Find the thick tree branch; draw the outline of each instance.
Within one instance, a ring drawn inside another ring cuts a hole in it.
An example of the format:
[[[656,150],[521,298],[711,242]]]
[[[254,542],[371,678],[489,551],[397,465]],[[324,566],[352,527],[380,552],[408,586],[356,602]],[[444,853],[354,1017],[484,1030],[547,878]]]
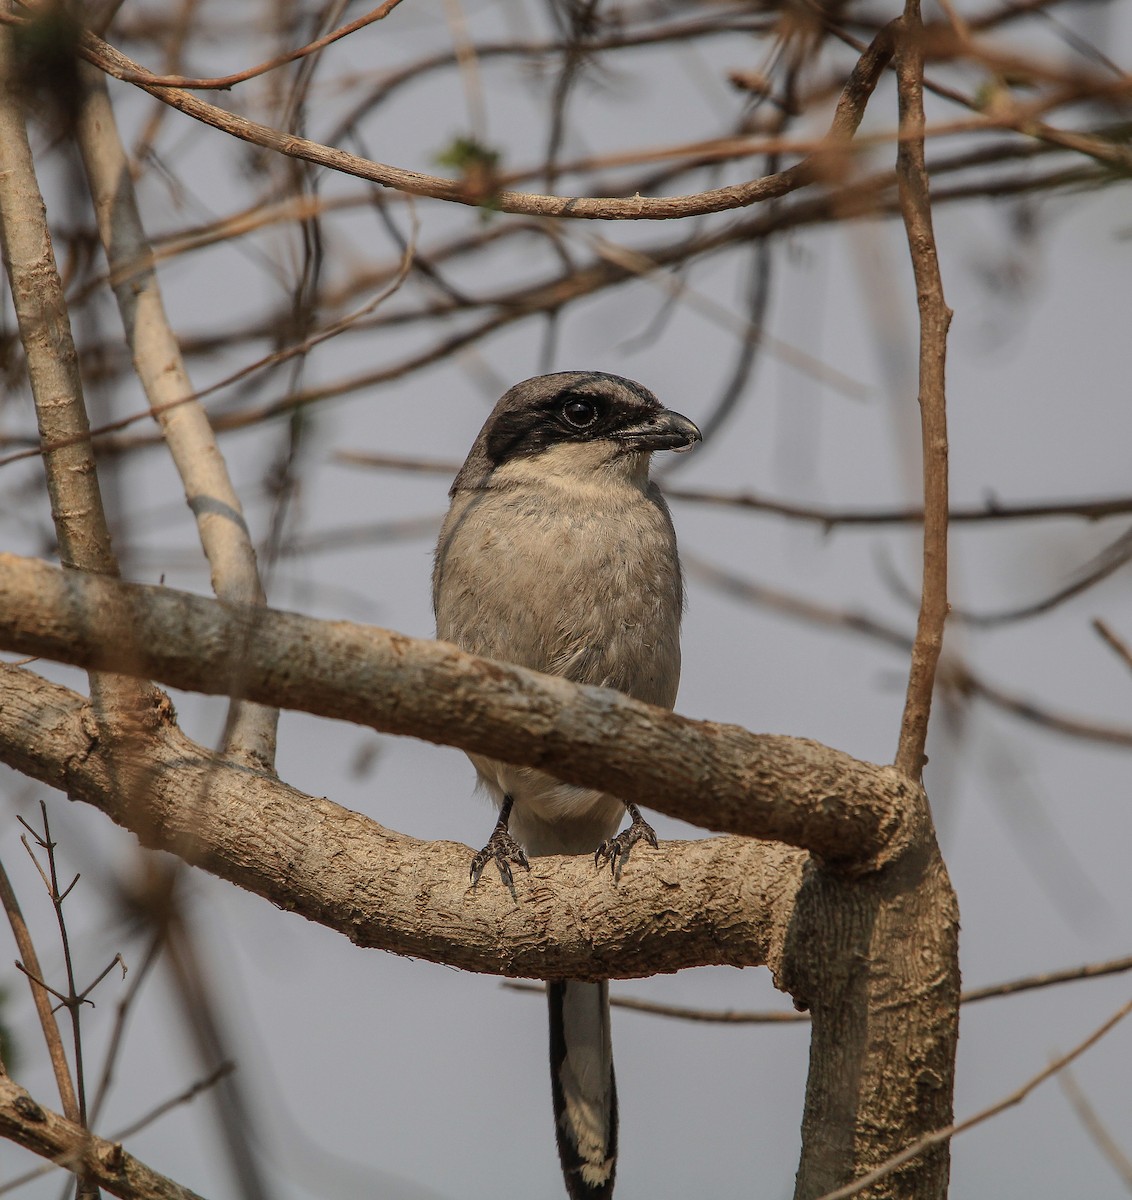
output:
[[[1060,1056],[1010,1094],[965,1119],[928,1133],[853,1183],[827,1193],[819,1200],[847,1200],[860,1194],[889,1195],[889,1189],[877,1190],[875,1185],[892,1176],[904,1165],[950,1142],[951,1138],[998,1115],[1007,1109],[1023,1102],[1033,1090],[1061,1071],[1105,1036],[1132,1011],[1130,1000],[1070,1051]]]
[[[415,639],[380,629],[213,601],[181,592],[65,573],[35,560],[0,554],[0,648],[78,665],[135,671],[182,689],[226,695],[235,687],[247,698],[362,724],[542,769],[569,783],[598,788],[710,829],[790,843],[834,863],[870,869],[892,859],[921,834],[920,788],[895,769],[868,764],[809,740],[751,733],[737,726],[690,719],[641,703],[610,689],[589,687],[463,653],[449,644]],[[246,648],[237,679],[228,668],[233,645]],[[124,663],[118,647],[128,631],[137,643]]]
[[[304,917],[340,932],[358,944],[481,972],[524,977],[616,978],[644,976],[708,963],[778,966],[805,854],[781,846],[730,837],[667,845],[636,860],[617,882],[586,858],[541,858],[516,879],[514,896],[490,877],[473,890],[467,881],[471,850],[450,842],[426,843],[385,829],[373,821],[321,798],[308,796],[265,774],[219,759],[184,736],[164,713],[143,749],[140,738],[108,746],[98,739],[85,698],[18,667],[0,667],[0,759],[16,769],[101,810],[151,848],[162,849]],[[136,785],[123,790],[123,774]]]

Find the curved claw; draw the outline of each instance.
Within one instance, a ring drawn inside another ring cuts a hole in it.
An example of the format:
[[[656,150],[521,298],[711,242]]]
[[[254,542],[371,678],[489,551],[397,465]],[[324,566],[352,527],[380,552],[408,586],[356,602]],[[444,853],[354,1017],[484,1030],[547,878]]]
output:
[[[658,841],[654,830],[644,819],[636,805],[627,805],[627,810],[632,820],[629,828],[620,832],[614,837],[603,842],[595,853],[595,866],[600,866],[603,859],[609,863],[612,874],[618,875],[629,857],[631,849],[638,842],[643,840],[654,849],[658,849]]]
[[[529,871],[530,867],[529,861],[522,848],[506,828],[497,827],[486,846],[473,857],[470,870],[470,877],[473,888],[478,885],[479,880],[488,862],[494,860],[504,883],[508,888],[512,888],[514,881],[510,864],[513,863]]]

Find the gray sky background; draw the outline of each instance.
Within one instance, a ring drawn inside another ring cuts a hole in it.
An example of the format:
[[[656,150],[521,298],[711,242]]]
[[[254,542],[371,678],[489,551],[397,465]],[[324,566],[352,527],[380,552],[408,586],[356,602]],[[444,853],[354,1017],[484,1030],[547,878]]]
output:
[[[543,1000],[502,990],[498,980],[367,951],[197,872],[186,880],[191,909],[227,1021],[275,1196],[557,1200]],[[1128,380],[1132,219],[1125,190],[1038,200],[1032,241],[1012,235],[1013,208],[988,202],[938,210],[937,231],[952,324],[949,375],[953,504],[1120,495],[1129,491],[1132,420]],[[974,701],[952,723],[937,709],[926,779],[962,912],[964,984],[969,987],[1130,953],[1129,751],[1062,736]],[[679,463],[678,483],[844,507],[908,503],[916,489],[915,304],[901,228],[895,223],[803,232],[778,241],[768,331],[865,385],[866,399],[848,399],[764,350],[739,412],[716,438]],[[806,1066],[807,1028],[697,1026],[615,1011],[614,1038],[622,1125],[617,1197],[787,1198],[793,1186]],[[818,739],[867,760],[894,754],[907,662],[889,648],[737,603],[691,577],[680,712]],[[459,361],[315,411],[290,532],[308,539],[349,524],[443,513],[447,478],[376,473],[335,462],[341,448],[461,460],[496,396],[484,374],[508,384],[540,370],[541,330],[527,323],[485,344],[482,362]],[[461,753],[304,716],[283,715],[278,768],[282,779],[414,836],[482,845],[494,819]],[[917,531],[823,530],[770,516],[673,503],[683,549],[755,581],[911,629],[915,614],[885,578],[918,585]],[[1044,617],[991,630],[951,626],[948,645],[986,679],[1059,711],[1132,726],[1132,675],[1088,627],[1097,615],[1132,639],[1127,569]],[[725,129],[738,101],[718,81],[728,69],[758,66],[760,47],[740,39],[620,59],[613,74],[578,90],[568,154],[705,136]],[[568,311],[552,367],[605,369],[637,378],[694,420],[706,417],[731,368],[733,334],[684,305],[646,346],[638,342],[664,297],[643,281]],[[1010,1199],[1126,1195],[1053,1081],[1016,1108],[955,1141],[952,1196]],[[1132,990],[1127,975],[978,1004],[962,1012],[956,1111],[960,1118],[1008,1093],[1099,1024]],[[284,559],[269,585],[275,606],[431,636],[429,537]],[[952,602],[977,613],[1014,607],[1053,592],[1125,529],[1117,519],[962,527],[953,532]],[[84,872],[69,912],[84,976],[120,952],[133,964],[141,948],[105,898],[112,876],[135,869],[135,841],[94,812],[45,792],[65,869]],[[160,450],[128,458],[112,491],[132,578],[209,591],[173,467]],[[134,1015],[103,1132],[110,1134],[198,1077],[167,981],[158,970]],[[158,146],[194,188],[180,212],[154,172],[141,191],[154,231],[236,208],[248,193],[241,149],[171,113]],[[280,295],[256,254],[228,248],[176,261],[162,275],[173,324],[186,335],[229,314],[234,323]],[[422,170],[462,123],[459,79],[447,73],[411,89],[367,133],[366,153]],[[130,1150],[213,1200],[235,1194],[216,1144],[212,1111],[201,1099],[130,1139]],[[387,69],[448,38],[441,4],[411,1],[393,18],[334,49],[324,71]],[[706,969],[613,986],[622,994],[714,1008],[790,1007],[762,970]],[[511,68],[487,69],[490,140],[508,147],[508,162],[535,162],[545,133],[545,92]],[[1080,1061],[1073,1074],[1110,1129],[1132,1155],[1132,1022]],[[39,794],[5,771],[0,846],[51,973],[60,965],[38,879],[19,846],[15,813],[29,816]],[[55,1099],[25,986],[0,952],[0,980],[23,1057],[17,1076],[44,1103]],[[269,515],[259,482],[283,431],[272,425],[222,440],[258,537]],[[341,338],[311,355],[304,381],[313,384],[396,360],[411,347],[388,336]],[[362,213],[328,219],[328,270],[343,276],[361,247],[368,261],[392,254],[374,215]],[[1130,11],[1122,6],[1057,10],[1120,62],[1129,61]],[[472,32],[546,31],[538,7],[468,3]],[[692,288],[740,314],[741,276],[729,256],[692,269]],[[11,467],[0,506],[5,549],[38,551]],[[123,985],[107,979],[85,1020],[91,1063],[98,1064]],[[224,707],[195,697],[175,698],[185,731],[213,743]],[[478,218],[421,201],[422,241]],[[657,231],[606,225],[566,231],[579,247],[593,234],[634,246]],[[150,110],[123,84],[112,89],[124,126],[136,128]],[[0,1181],[35,1164],[22,1152],[0,1143]],[[213,71],[263,57],[219,43]],[[536,274],[549,261],[535,254],[505,260],[510,275]],[[5,433],[32,427],[27,403],[4,409]],[[333,127],[332,97],[312,110],[311,137]],[[869,110],[878,129],[895,107],[886,84]],[[64,174],[46,170],[43,186],[63,211]],[[661,816],[662,838],[700,835]],[[326,194],[356,193],[358,185],[323,177]],[[111,400],[114,415],[140,407],[136,393]],[[18,1194],[58,1196],[58,1178]],[[377,764],[362,776],[353,767],[371,749]],[[257,244],[274,253],[282,235],[267,232]],[[44,668],[82,688],[77,672]],[[1047,36],[1043,53],[1069,53]]]

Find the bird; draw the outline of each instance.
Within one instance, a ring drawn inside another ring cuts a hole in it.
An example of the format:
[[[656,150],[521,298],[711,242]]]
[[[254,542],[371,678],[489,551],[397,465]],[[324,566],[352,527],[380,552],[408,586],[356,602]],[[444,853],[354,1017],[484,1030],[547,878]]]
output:
[[[691,449],[702,437],[692,420],[666,408],[644,385],[598,371],[565,371],[530,378],[508,389],[490,413],[450,489],[450,506],[439,535],[432,578],[437,637],[476,655],[627,693],[638,700],[671,709],[678,691],[684,587],[671,515],[649,469],[654,451]],[[566,784],[539,770],[469,753],[480,783],[499,811],[488,843],[470,862],[472,886],[493,861],[504,884],[514,892],[513,866],[529,870],[530,856],[590,854],[619,877],[634,846],[643,841],[656,849],[657,837],[636,806],[597,789]],[[618,1119],[607,982],[551,980],[548,985],[553,1110],[559,1158],[570,1200],[605,1200],[612,1195],[617,1161]],[[629,826],[616,832],[627,812]]]

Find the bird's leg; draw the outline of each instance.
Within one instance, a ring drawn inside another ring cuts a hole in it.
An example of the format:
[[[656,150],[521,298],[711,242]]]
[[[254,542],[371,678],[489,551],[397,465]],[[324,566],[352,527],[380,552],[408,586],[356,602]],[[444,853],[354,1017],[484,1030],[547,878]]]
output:
[[[637,805],[631,802],[624,805],[631,819],[630,827],[602,843],[595,853],[595,864],[600,864],[604,860],[609,862],[612,872],[617,875],[629,857],[630,849],[642,839],[655,849],[659,847],[655,831],[644,819]]]
[[[514,863],[530,871],[529,861],[523,849],[509,832],[508,824],[514,801],[513,797],[508,794],[504,798],[496,825],[485,847],[473,857],[470,873],[473,888],[477,885],[487,862],[494,860],[504,883],[509,888],[513,888],[513,878],[510,863]]]

